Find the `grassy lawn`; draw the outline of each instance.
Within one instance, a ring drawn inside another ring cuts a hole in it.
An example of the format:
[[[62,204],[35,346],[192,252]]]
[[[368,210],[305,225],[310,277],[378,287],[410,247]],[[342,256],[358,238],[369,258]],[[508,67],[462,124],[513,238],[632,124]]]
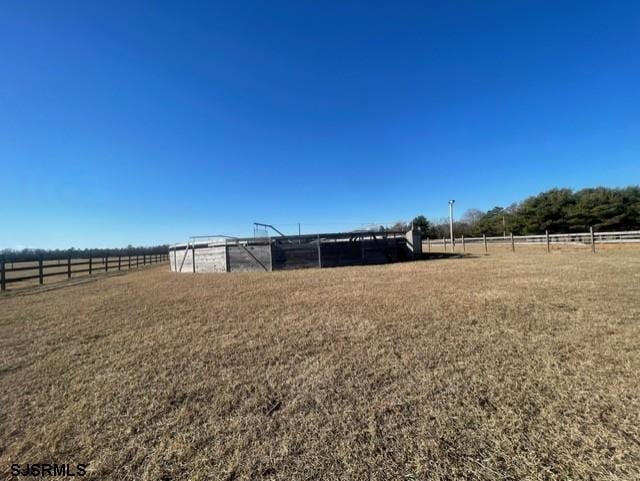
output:
[[[262,273],[205,275],[171,274],[165,266],[46,291],[35,290],[0,295],[0,478],[8,477],[11,463],[89,463],[89,480],[360,479],[470,479],[481,480],[640,479],[640,248],[604,249],[594,256],[588,250],[495,252],[490,255],[365,267]]]

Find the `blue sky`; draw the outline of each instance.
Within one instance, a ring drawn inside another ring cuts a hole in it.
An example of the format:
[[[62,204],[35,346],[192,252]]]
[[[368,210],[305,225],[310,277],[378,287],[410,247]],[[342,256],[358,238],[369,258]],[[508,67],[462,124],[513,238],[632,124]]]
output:
[[[447,215],[447,199],[456,198],[457,215],[472,207],[483,209],[505,205],[552,187],[621,186],[640,183],[640,2],[355,2],[351,1],[171,2],[19,2],[0,2],[0,170],[2,177],[0,212],[0,247],[89,247],[139,245],[179,241],[194,234],[251,234],[252,221],[268,222],[293,232],[300,221],[304,232],[347,230],[366,223],[383,223],[423,214],[436,219]]]

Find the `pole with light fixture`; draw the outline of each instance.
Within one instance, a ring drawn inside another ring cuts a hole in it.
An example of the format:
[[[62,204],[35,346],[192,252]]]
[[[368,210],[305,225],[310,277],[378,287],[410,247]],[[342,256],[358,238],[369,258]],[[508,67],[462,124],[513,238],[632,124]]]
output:
[[[448,201],[449,207],[449,217],[450,235],[452,250],[453,253],[455,250],[455,243],[453,231],[453,205],[455,202],[455,200],[450,200]]]

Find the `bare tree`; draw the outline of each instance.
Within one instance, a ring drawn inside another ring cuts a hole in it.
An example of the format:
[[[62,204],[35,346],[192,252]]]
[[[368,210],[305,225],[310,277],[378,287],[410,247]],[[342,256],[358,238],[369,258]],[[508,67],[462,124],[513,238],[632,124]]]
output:
[[[475,208],[471,208],[466,211],[463,215],[461,221],[467,224],[472,227],[486,214],[480,210]]]

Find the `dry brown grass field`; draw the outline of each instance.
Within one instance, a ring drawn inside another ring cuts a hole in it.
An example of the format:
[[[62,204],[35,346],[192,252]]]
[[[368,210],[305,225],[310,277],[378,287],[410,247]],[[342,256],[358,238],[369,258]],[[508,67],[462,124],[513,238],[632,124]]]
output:
[[[205,275],[173,274],[164,266],[46,291],[37,289],[0,295],[0,479],[8,478],[11,463],[89,463],[89,480],[231,480],[238,479],[322,480],[456,480],[640,480],[640,248],[604,249],[595,255],[583,250],[508,252],[380,266],[264,273]]]

